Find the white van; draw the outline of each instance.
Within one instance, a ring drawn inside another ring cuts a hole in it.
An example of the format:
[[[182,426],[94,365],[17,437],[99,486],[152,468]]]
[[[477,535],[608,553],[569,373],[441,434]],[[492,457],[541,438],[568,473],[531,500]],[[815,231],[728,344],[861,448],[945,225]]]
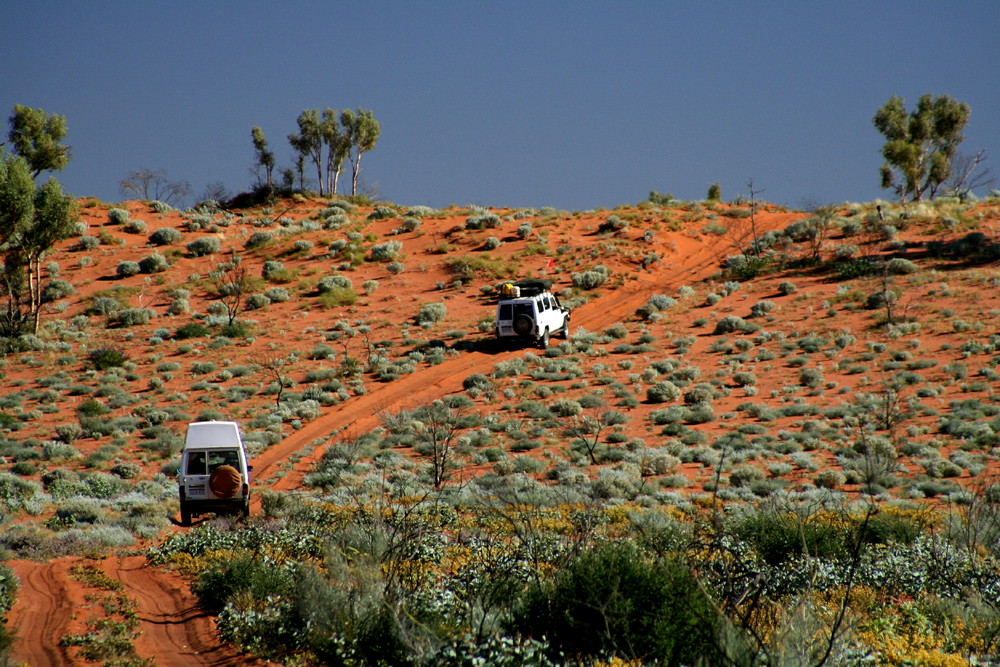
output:
[[[249,514],[250,488],[250,466],[238,423],[230,421],[208,421],[189,423],[178,477],[180,501],[181,525],[189,526],[193,517],[207,512]]]

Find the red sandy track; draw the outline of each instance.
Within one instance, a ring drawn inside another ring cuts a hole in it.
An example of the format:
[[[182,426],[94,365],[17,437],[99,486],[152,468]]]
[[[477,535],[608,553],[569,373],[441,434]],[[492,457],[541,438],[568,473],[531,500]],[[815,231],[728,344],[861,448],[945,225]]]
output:
[[[125,583],[124,594],[136,602],[141,633],[134,645],[139,656],[153,659],[158,667],[171,667],[239,665],[262,665],[218,639],[213,618],[199,610],[196,599],[179,575],[148,566],[142,556],[109,557],[98,565],[110,577]],[[41,563],[26,561],[11,561],[11,566],[21,581],[17,602],[9,615],[9,626],[18,635],[12,654],[13,661],[36,667],[94,664],[76,657],[77,648],[59,646],[59,639],[64,635],[85,632],[85,615],[80,610],[89,607],[98,612],[98,604],[85,601],[85,595],[92,592],[70,577],[69,570],[76,564],[95,564],[88,560],[68,556]]]
[[[471,351],[388,383],[374,385],[370,393],[353,398],[342,407],[319,417],[254,459],[255,477],[260,481],[274,476],[276,466],[307,447],[316,440],[321,440],[336,432],[342,431],[345,438],[355,437],[379,426],[379,415],[385,412],[418,407],[442,396],[461,391],[463,380],[472,373],[491,373],[494,363],[523,354],[523,350],[514,348],[493,353]],[[706,278],[718,269],[718,251],[709,243],[685,240],[684,247],[677,254],[666,257],[662,266],[648,273],[639,269],[620,287],[574,310],[571,328],[598,331],[628,318],[655,293],[674,294],[680,285]],[[271,489],[287,491],[299,488],[302,478],[323,453],[318,449],[308,456],[303,456],[285,476],[268,484]],[[260,503],[258,494],[255,504]]]

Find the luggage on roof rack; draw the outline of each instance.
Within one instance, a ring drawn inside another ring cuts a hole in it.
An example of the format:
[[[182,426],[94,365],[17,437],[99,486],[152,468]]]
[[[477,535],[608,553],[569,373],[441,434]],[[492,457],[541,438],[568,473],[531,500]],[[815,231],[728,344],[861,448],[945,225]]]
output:
[[[550,289],[553,281],[545,279],[523,279],[519,280],[506,282],[501,285],[500,290],[501,298],[513,298],[534,296]]]

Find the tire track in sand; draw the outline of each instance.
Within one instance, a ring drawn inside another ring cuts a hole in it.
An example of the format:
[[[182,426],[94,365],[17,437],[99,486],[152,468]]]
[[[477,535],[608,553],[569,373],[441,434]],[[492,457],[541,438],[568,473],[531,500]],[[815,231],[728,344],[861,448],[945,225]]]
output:
[[[308,423],[281,442],[268,448],[253,460],[255,480],[264,480],[278,472],[278,466],[316,441],[324,439],[336,432],[346,439],[368,432],[380,425],[379,414],[417,407],[440,397],[463,391],[462,380],[474,372],[490,373],[496,362],[520,356],[525,351],[520,348],[498,349],[490,353],[476,350],[464,352],[437,365],[422,369],[386,384],[369,384],[369,393],[355,397]],[[718,249],[709,242],[698,241],[691,250],[653,272],[636,271],[621,287],[609,291],[574,310],[571,325],[572,329],[584,328],[590,331],[597,331],[629,317],[653,294],[674,290],[682,284],[707,277],[717,270]],[[294,463],[284,476],[268,484],[266,488],[284,491],[300,488],[303,478],[323,454],[318,448]],[[255,493],[252,505],[259,510],[260,496]]]

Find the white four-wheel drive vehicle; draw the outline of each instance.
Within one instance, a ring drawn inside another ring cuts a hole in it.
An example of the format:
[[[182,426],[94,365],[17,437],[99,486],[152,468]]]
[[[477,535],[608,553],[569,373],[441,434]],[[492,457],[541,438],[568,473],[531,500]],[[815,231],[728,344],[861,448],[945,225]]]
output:
[[[543,348],[547,347],[550,335],[559,334],[565,338],[569,336],[570,310],[561,306],[556,296],[549,291],[552,281],[542,280],[523,280],[503,284],[501,288],[501,299],[497,305],[495,331],[498,340],[517,339],[534,342]]]
[[[192,516],[210,512],[249,514],[250,489],[250,467],[238,424],[230,421],[208,421],[189,423],[178,476],[181,519],[182,525],[190,525]]]

